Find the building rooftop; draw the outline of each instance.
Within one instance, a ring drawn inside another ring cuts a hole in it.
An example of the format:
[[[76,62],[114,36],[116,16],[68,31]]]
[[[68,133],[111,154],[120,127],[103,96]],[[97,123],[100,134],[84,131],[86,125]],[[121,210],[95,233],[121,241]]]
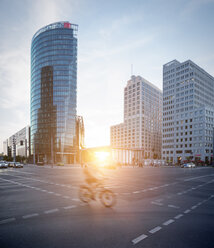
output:
[[[78,25],[76,24],[71,24],[71,23],[67,21],[63,21],[61,22],[56,22],[43,27],[37,31],[34,35],[32,39],[32,41],[40,34],[48,30],[56,29],[60,28],[73,29],[75,38],[77,35]]]

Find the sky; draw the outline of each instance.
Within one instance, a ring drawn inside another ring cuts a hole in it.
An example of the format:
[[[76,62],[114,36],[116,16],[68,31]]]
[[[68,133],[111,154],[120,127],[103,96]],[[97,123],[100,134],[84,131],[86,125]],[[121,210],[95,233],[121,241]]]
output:
[[[57,21],[68,21],[78,25],[78,61],[77,84],[77,114],[83,116],[85,125],[85,141],[87,147],[110,145],[110,126],[123,122],[123,90],[132,73],[141,76],[162,89],[162,65],[176,58],[180,62],[190,59],[214,76],[214,0],[117,0],[52,0],[0,0],[0,153],[3,149],[3,141],[16,132],[30,123],[30,57],[31,39],[35,32],[42,27]]]

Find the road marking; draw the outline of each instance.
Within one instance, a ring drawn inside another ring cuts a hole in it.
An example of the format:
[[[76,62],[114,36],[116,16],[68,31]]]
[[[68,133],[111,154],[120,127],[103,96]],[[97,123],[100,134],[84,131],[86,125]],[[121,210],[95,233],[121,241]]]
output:
[[[136,192],[132,192],[135,194],[140,193],[140,191],[134,191]]]
[[[166,226],[174,222],[176,220],[171,219],[167,221],[162,224]]]
[[[177,219],[181,218],[183,215],[184,214],[180,214],[176,216],[173,218]]]
[[[209,174],[207,175],[196,177],[186,179],[183,181],[191,181],[192,180],[201,178],[210,176],[214,176],[214,174]]]
[[[32,213],[34,214],[30,214],[22,216],[23,219],[26,219],[38,216],[40,215],[37,213]]]
[[[174,219],[178,219],[184,216],[183,214],[179,214],[174,217],[175,218],[173,219],[170,219],[163,223],[163,226],[166,226],[176,221],[174,220]],[[147,235],[143,234],[138,237],[132,240],[133,245],[137,244],[139,242],[144,239],[148,237]],[[208,201],[214,197],[214,195],[210,195],[207,199],[205,199],[192,207],[193,209],[193,207],[197,207],[197,205],[200,205]],[[153,234],[162,229],[162,227],[160,226],[158,226],[154,228],[149,231],[149,233]],[[184,214],[185,212],[185,214],[190,212],[192,210],[188,209],[183,212]]]
[[[16,220],[15,218],[7,218],[9,219],[2,220],[1,219],[0,224],[3,224],[12,222]]]
[[[138,243],[144,239],[148,237],[147,235],[143,234],[138,237],[132,240],[132,242],[134,245]]]
[[[49,194],[53,194],[55,192],[48,191]]]
[[[190,208],[193,209],[197,208],[197,206],[195,205]]]
[[[184,211],[185,214],[190,212],[191,210],[188,209]]]
[[[57,196],[61,196],[61,194],[57,193],[54,194]]]
[[[163,203],[153,201],[153,202],[150,203],[160,206],[163,206]]]
[[[80,200],[76,198],[72,198],[73,201],[80,201]]]
[[[75,205],[69,205],[71,206],[62,207],[65,209],[72,209],[78,207]]]
[[[67,196],[63,196],[63,198],[69,199],[71,197]]]
[[[12,169],[8,170],[8,171],[20,173],[29,174],[36,174],[34,173],[26,172],[18,171]]]
[[[45,215],[46,214],[54,213],[59,211],[59,209],[52,209],[50,210],[44,211]]]
[[[180,207],[173,205],[168,205],[168,207],[172,208],[176,208],[176,209],[180,208]]]
[[[158,226],[154,228],[149,231],[149,232],[153,234],[162,229],[162,227]]]

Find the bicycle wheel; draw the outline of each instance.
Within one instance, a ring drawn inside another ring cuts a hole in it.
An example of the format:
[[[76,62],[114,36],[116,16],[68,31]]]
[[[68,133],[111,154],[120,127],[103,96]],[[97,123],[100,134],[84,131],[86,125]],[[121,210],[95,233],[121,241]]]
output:
[[[91,190],[88,186],[83,185],[81,186],[80,187],[79,192],[79,196],[80,200],[86,203],[89,203],[91,201],[93,194]]]
[[[116,203],[116,195],[110,190],[107,189],[103,190],[100,194],[100,200],[102,204],[106,207],[111,207],[115,205]]]

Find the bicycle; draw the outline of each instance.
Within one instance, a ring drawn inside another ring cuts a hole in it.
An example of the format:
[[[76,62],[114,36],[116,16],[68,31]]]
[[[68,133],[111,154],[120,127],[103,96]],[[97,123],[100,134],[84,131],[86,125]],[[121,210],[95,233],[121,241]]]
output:
[[[85,203],[89,203],[92,200],[97,200],[98,198],[105,207],[113,207],[116,203],[116,196],[113,191],[110,190],[105,188],[103,184],[103,183],[100,182],[93,185],[95,187],[91,187],[93,186],[88,184],[82,185],[80,186],[79,193],[79,197],[81,201]]]

